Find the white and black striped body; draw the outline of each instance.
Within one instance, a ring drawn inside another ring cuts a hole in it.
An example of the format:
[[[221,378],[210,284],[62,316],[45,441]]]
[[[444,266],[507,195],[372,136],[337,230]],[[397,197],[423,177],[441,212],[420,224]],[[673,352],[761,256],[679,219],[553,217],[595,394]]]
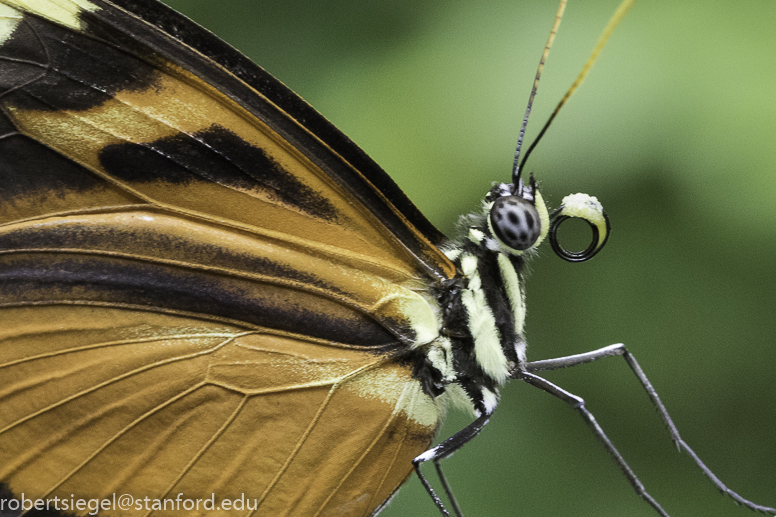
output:
[[[455,265],[458,272],[456,278],[437,289],[436,294],[440,312],[441,327],[439,341],[443,344],[436,347],[432,346],[425,362],[424,386],[431,396],[437,396],[447,390],[454,399],[463,390],[476,415],[492,414],[498,402],[498,387],[513,375],[525,362],[526,341],[524,334],[525,308],[523,282],[527,255],[547,234],[549,218],[543,201],[533,185],[523,188],[524,195],[540,215],[534,225],[542,227],[528,250],[516,250],[507,246],[497,237],[489,220],[494,202],[504,197],[512,197],[511,186],[502,184],[493,188],[485,198],[482,213],[463,217],[460,224],[458,239],[449,242],[444,248],[445,254]],[[452,361],[441,359],[445,354],[434,355],[434,351],[441,347],[452,352]]]
[[[594,230],[593,253],[602,247],[608,234],[608,223],[597,200],[583,194],[568,196],[553,217],[552,224],[545,204],[532,178],[528,185],[497,184],[485,197],[482,213],[462,217],[459,227],[459,237],[443,246],[444,252],[455,265],[458,273],[454,279],[433,289],[440,314],[440,337],[425,349],[416,371],[427,393],[435,398],[446,391],[456,404],[472,407],[476,416],[491,414],[497,406],[499,386],[523,370],[526,360],[524,279],[527,260],[548,235],[556,247],[553,228],[562,218],[579,217],[587,221]]]
[[[473,403],[477,412],[492,413],[497,404],[498,388],[525,360],[526,345],[523,329],[524,304],[522,290],[522,273],[525,263],[524,257],[511,257],[497,251],[492,251],[481,245],[485,236],[480,230],[472,229],[468,232],[471,240],[450,250],[448,254],[462,274],[461,287],[452,293],[458,296],[448,305],[444,328],[449,332],[452,344],[453,362],[457,377],[456,382],[460,384]]]

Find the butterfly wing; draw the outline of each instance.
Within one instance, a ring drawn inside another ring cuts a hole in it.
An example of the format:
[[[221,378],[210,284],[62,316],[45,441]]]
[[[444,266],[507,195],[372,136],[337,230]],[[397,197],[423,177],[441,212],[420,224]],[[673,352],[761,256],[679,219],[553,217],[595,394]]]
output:
[[[29,2],[0,0],[0,414],[0,480],[15,493],[35,497],[103,498],[122,493],[153,500],[181,493],[190,498],[247,499],[246,515],[366,515],[381,504],[409,475],[410,459],[427,447],[437,427],[436,407],[413,377],[407,351],[436,337],[438,324],[426,286],[452,276],[455,271],[434,244],[442,238],[386,175],[352,143],[290,91],[224,43],[162,5],[151,1],[102,2],[79,0]],[[109,514],[147,514],[142,505]]]

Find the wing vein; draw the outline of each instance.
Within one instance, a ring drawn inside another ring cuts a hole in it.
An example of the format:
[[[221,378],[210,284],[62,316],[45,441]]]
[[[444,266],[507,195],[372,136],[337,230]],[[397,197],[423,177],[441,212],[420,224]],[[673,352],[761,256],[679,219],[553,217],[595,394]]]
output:
[[[111,341],[70,348],[66,350],[62,350],[25,357],[20,359],[0,364],[0,369],[41,359],[60,356],[84,351],[113,346],[118,346],[130,344],[149,343],[160,341],[182,340],[202,338],[212,338],[221,337],[229,339],[239,337],[246,334],[239,335],[222,333],[195,333],[193,334],[172,334],[168,336],[154,336],[146,338],[141,338]],[[62,331],[58,329],[52,331],[29,333],[21,333],[13,335],[14,339],[28,335],[38,337],[47,334],[58,334]],[[5,338],[0,338],[0,343],[7,339]]]
[[[30,29],[39,43],[44,49],[46,57],[46,62],[44,63],[29,62],[26,60],[13,59],[5,56],[3,60],[16,62],[27,63],[39,67],[43,69],[37,77],[32,78],[25,82],[17,85],[4,91],[0,97],[1,98],[20,88],[39,80],[45,76],[50,69],[50,54],[47,47],[43,43],[42,39],[38,33],[37,29],[22,16],[22,23],[25,23]]]
[[[380,430],[374,437],[368,446],[345,474],[334,489],[330,493],[319,508],[314,517],[319,516],[326,506],[343,485],[347,479],[373,449],[375,445],[383,436],[388,429],[390,425],[396,418],[396,410],[394,409]],[[401,395],[395,404],[398,408],[407,397],[410,386],[409,382],[404,388]],[[391,470],[386,470],[386,474]]]
[[[109,385],[145,371],[161,366],[203,355],[211,354],[235,339],[240,336],[231,336],[230,338],[223,341],[211,349],[184,355],[152,363],[142,367],[134,369],[118,376],[106,380],[90,388],[71,395],[55,403],[40,409],[8,425],[0,430],[0,435],[38,416],[79,398],[85,396]]]
[[[245,395],[231,414],[220,427],[190,460],[175,479],[173,480],[159,497],[161,500],[173,490],[175,486],[191,469],[194,465],[205,453],[211,446],[228,428],[243,409],[249,397]],[[145,516],[149,515],[154,510],[150,510]]]
[[[43,498],[47,497],[55,490],[78,472],[109,446],[126,433],[147,418],[171,404],[181,399],[197,390],[207,383],[201,382],[162,403],[158,405],[134,420],[120,431],[103,444],[77,466],[73,468],[70,472],[64,475],[63,478],[44,493]]]
[[[284,463],[259,497],[257,501],[256,509],[250,515],[254,515],[259,509],[271,490],[276,486],[279,480],[286,471],[317,424],[333,397],[335,392],[348,380],[364,372],[380,366],[386,361],[375,361],[375,362],[365,365],[346,375],[340,379],[332,386],[323,402],[321,403],[312,420],[294,447]]]

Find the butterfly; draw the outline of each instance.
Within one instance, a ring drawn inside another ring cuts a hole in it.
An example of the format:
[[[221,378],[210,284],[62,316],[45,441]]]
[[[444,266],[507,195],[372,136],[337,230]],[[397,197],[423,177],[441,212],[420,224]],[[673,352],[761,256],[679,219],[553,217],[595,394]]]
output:
[[[470,250],[484,242],[521,251],[520,225],[479,221],[484,237],[469,231],[469,248],[452,248],[378,167],[345,137],[280,84],[202,30],[153,2],[44,2],[30,5],[4,1],[2,55],[7,81],[3,95],[4,224],[3,329],[5,343],[1,478],[11,491],[39,499],[53,497],[104,500],[113,492],[178,502],[177,493],[208,502],[207,495],[255,506],[261,514],[363,514],[378,510],[410,473],[409,464],[427,450],[439,422],[439,398],[454,394],[474,408],[482,425],[495,408],[497,385],[522,361],[520,259],[496,260],[501,280],[512,284],[499,304],[515,313],[490,325],[512,348],[478,345],[478,335],[462,326],[476,309],[487,320],[477,283],[479,257]],[[549,226],[536,184],[494,188],[490,200],[504,219],[542,220],[541,229],[526,248],[534,246]],[[468,357],[452,345],[457,339],[473,341]],[[460,317],[439,318],[438,310],[459,311]]]

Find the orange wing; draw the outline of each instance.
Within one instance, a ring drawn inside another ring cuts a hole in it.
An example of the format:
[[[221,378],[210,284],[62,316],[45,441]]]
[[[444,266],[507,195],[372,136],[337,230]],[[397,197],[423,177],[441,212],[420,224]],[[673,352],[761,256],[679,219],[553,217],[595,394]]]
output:
[[[229,515],[369,515],[409,476],[412,458],[427,448],[437,427],[437,407],[412,376],[414,354],[438,335],[439,325],[429,287],[455,273],[435,244],[441,238],[384,173],[324,119],[267,74],[208,33],[158,3],[149,0],[113,2],[78,0],[28,2],[0,0],[0,387],[0,479],[12,492],[29,498],[99,499],[124,494],[158,501],[181,493],[189,499],[245,499],[245,508],[222,510]],[[104,510],[107,515],[147,515],[147,503],[137,508]],[[58,507],[82,515],[90,509]]]
[[[49,305],[3,309],[0,381],[3,412],[0,416],[0,476],[16,494],[24,493],[28,499],[61,497],[104,500],[127,493],[136,499],[172,500],[181,492],[184,499],[214,500],[217,510],[224,499],[245,501],[245,509],[233,515],[367,515],[406,479],[412,457],[427,447],[436,424],[436,408],[403,366],[357,350],[304,336],[270,330],[256,331],[197,318],[107,307]],[[110,515],[145,515],[150,507],[133,505],[105,512]]]

